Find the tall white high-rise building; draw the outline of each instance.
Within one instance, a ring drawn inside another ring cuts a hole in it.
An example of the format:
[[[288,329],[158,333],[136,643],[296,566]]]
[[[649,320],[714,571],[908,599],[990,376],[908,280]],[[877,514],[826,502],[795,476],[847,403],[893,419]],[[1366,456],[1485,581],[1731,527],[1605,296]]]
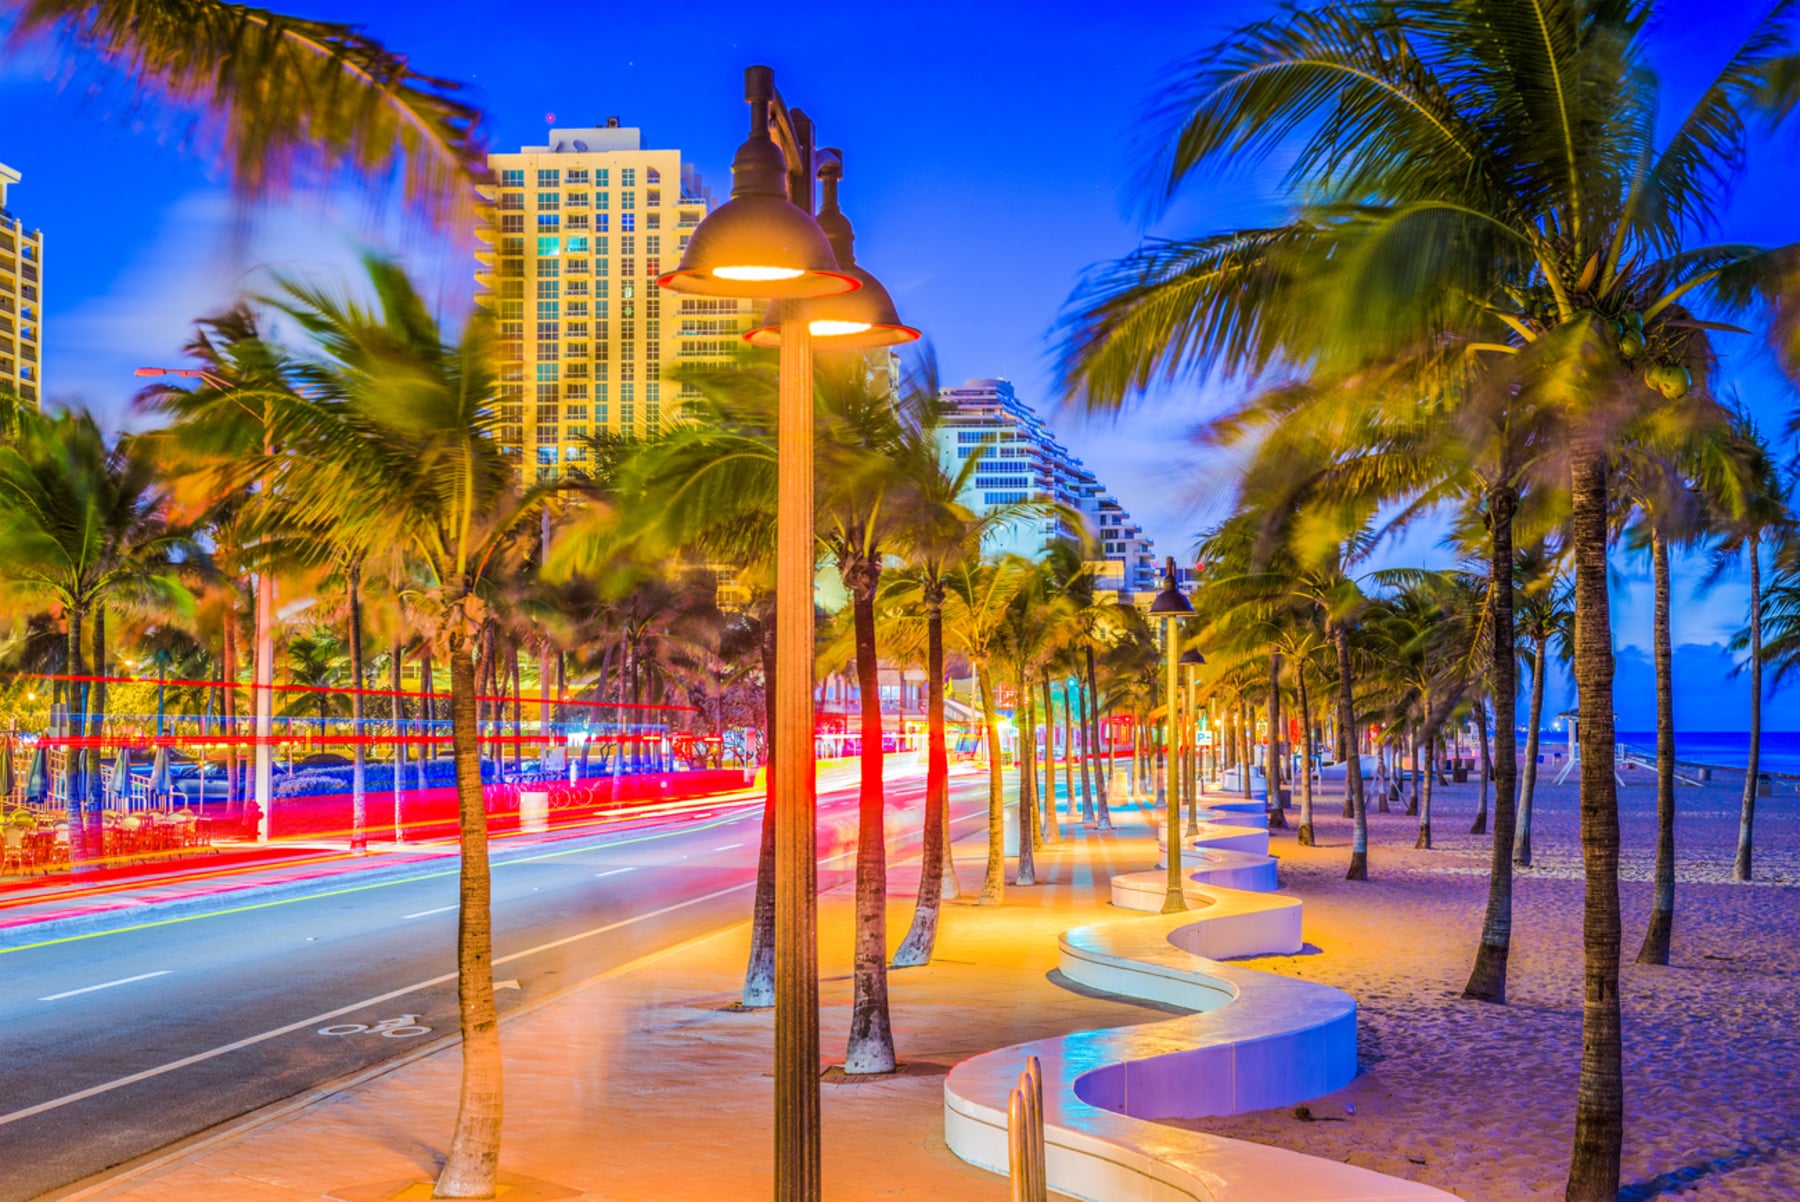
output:
[[[977,512],[1032,499],[1054,500],[1077,512],[1097,547],[1096,576],[1099,587],[1128,595],[1156,589],[1157,565],[1150,541],[1122,505],[1064,445],[1004,378],[980,378],[940,392],[946,408],[938,430],[940,461],[948,472],[956,474],[979,447],[985,449],[976,472],[961,500]],[[1054,518],[1022,520],[999,530],[990,539],[989,550],[1035,557],[1051,540],[1078,534]]]
[[[28,227],[7,208],[9,186],[20,181],[20,173],[0,163],[0,384],[13,389],[22,401],[37,407],[42,403],[41,349],[42,344],[41,301],[43,238],[41,231]]]

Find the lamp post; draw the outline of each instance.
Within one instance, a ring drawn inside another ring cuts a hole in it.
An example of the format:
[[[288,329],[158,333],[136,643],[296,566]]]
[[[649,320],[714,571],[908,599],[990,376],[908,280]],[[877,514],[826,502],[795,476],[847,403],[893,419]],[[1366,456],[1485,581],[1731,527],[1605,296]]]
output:
[[[1192,605],[1177,587],[1174,557],[1167,558],[1163,588],[1153,602],[1150,611],[1151,618],[1162,619],[1165,627],[1166,700],[1171,746],[1176,728],[1179,660],[1177,646],[1180,619],[1192,615]],[[1169,788],[1165,798],[1165,826],[1168,874],[1163,914],[1186,911],[1181,872],[1181,837],[1178,833],[1180,818],[1178,789]]]
[[[1183,745],[1183,785],[1188,805],[1188,822],[1186,834],[1198,835],[1197,808],[1198,791],[1196,763],[1198,755],[1194,693],[1198,670],[1206,662],[1198,650],[1190,648],[1182,653],[1178,662],[1185,669],[1188,686],[1182,731]]]
[[[253,800],[258,810],[257,841],[265,843],[271,839],[272,761],[271,757],[273,673],[273,583],[266,565],[265,570],[255,574],[255,624],[253,662]],[[196,379],[222,393],[229,393],[237,387],[231,381],[203,369],[140,367],[133,374],[139,377],[169,376]],[[259,415],[244,407],[264,425],[264,456],[272,459],[273,451],[266,413]]]
[[[816,934],[816,819],[813,692],[814,440],[813,348],[874,349],[917,339],[919,332],[900,325],[884,289],[850,257],[850,226],[836,206],[841,155],[816,148],[811,119],[784,104],[768,67],[752,65],[745,74],[745,98],[751,109],[750,132],[734,158],[732,197],[695,229],[678,268],[656,282],[669,291],[774,302],[763,325],[746,336],[757,345],[778,347],[775,720],[771,750],[775,816],[775,1196],[778,1202],[816,1202],[821,1196],[818,998]],[[825,177],[826,213],[814,221],[814,182]]]

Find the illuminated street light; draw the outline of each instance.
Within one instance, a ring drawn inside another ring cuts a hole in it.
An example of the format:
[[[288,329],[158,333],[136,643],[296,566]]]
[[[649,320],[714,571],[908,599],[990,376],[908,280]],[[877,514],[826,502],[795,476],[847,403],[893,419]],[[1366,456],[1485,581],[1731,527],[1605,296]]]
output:
[[[1187,797],[1188,813],[1187,835],[1199,834],[1197,816],[1197,773],[1198,743],[1194,728],[1196,724],[1194,690],[1198,674],[1197,669],[1205,664],[1204,658],[1198,650],[1190,648],[1180,655],[1178,663],[1186,672],[1188,684],[1185,711],[1181,728],[1183,753],[1183,786]]]
[[[814,416],[812,299],[851,295],[875,281],[851,262],[840,263],[814,214],[814,180],[826,175],[829,207],[836,214],[837,154],[817,149],[811,119],[784,104],[767,66],[746,69],[746,99],[751,108],[751,132],[734,160],[732,199],[700,222],[677,269],[658,279],[659,285],[672,291],[776,302],[764,343],[778,346],[776,629],[772,761],[775,819],[775,1196],[779,1202],[817,1202],[821,1195],[815,761],[813,739]],[[889,299],[881,311],[820,312],[819,342],[850,349],[912,340],[918,334],[897,322]]]
[[[1193,615],[1192,605],[1178,589],[1174,557],[1170,556],[1166,562],[1164,587],[1152,603],[1150,617],[1163,620],[1165,628],[1166,691],[1168,746],[1165,752],[1165,777],[1177,727],[1176,716],[1178,701],[1178,656],[1176,650],[1180,619]],[[1181,871],[1181,837],[1178,833],[1180,818],[1178,790],[1170,788],[1165,790],[1165,830],[1167,849],[1168,878],[1163,913],[1175,913],[1187,910],[1183,893]]]

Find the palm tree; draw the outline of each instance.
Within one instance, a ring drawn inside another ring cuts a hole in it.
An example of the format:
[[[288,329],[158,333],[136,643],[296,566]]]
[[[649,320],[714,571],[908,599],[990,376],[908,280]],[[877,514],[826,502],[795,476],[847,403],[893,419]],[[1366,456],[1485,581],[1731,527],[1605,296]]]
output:
[[[1030,586],[1036,569],[1029,561],[1009,555],[994,563],[969,556],[945,574],[945,632],[950,645],[969,663],[976,677],[988,756],[989,789],[987,861],[978,905],[999,905],[1004,899],[1004,784],[994,676],[1013,599]],[[1021,833],[1027,829],[1021,818]],[[1021,850],[1027,845],[1021,836]]]
[[[95,675],[105,676],[105,614],[108,606],[124,605],[178,612],[192,611],[193,598],[180,579],[179,560],[192,552],[191,543],[168,523],[168,498],[148,444],[133,438],[109,439],[89,413],[75,411],[51,416],[20,412],[16,434],[0,446],[0,544],[8,549],[0,561],[0,588],[27,603],[56,605],[66,621],[67,671],[75,678],[69,690],[72,729],[77,735],[99,734],[105,719],[105,692],[88,690],[84,633],[92,643]],[[97,800],[93,775],[78,769],[68,791],[71,857],[79,864],[98,848],[87,812]]]
[[[1606,586],[1608,449],[1641,434],[1653,414],[1664,427],[1705,424],[1706,329],[1686,308],[1697,299],[1737,312],[1781,296],[1797,255],[1742,245],[1687,248],[1712,222],[1748,149],[1747,118],[1761,110],[1786,115],[1800,81],[1770,66],[1792,52],[1785,8],[1768,14],[1660,147],[1656,140],[1658,85],[1644,58],[1652,5],[1599,0],[1551,0],[1527,6],[1358,0],[1323,10],[1289,8],[1206,49],[1163,106],[1170,135],[1151,176],[1165,195],[1220,158],[1244,163],[1281,147],[1294,193],[1307,201],[1286,225],[1150,246],[1091,279],[1069,320],[1063,372],[1070,392],[1110,405],[1164,373],[1253,372],[1280,361],[1332,374],[1440,345],[1511,382],[1521,402],[1557,415],[1559,452],[1536,467],[1547,480],[1560,471],[1570,497],[1577,626],[1575,673],[1582,720],[1582,832],[1586,873],[1583,1061],[1568,1197],[1583,1202],[1616,1194],[1624,1117],[1618,981],[1617,801],[1613,791],[1612,656]]]
[[[1513,864],[1524,867],[1531,864],[1532,810],[1536,780],[1548,655],[1554,643],[1560,662],[1567,663],[1571,655],[1572,596],[1559,554],[1550,554],[1540,547],[1519,552],[1515,578],[1519,581],[1516,606],[1519,617],[1517,629],[1523,656],[1529,656],[1532,685],[1528,709],[1528,728],[1513,850]]]
[[[492,978],[491,888],[477,727],[477,656],[493,645],[493,575],[529,525],[551,484],[519,489],[513,466],[499,451],[489,322],[479,314],[451,341],[399,266],[373,258],[365,261],[375,308],[315,287],[285,282],[278,303],[312,341],[303,399],[276,398],[275,421],[292,453],[281,457],[279,487],[297,522],[318,526],[338,522],[349,498],[362,525],[402,544],[423,576],[404,599],[449,669],[451,725],[460,816],[461,880],[457,951],[463,1054],[461,1101],[454,1135],[433,1195],[442,1198],[491,1197],[498,1165],[502,1102],[500,1050]]]
[[[248,199],[282,194],[298,181],[321,184],[346,171],[369,177],[399,177],[407,203],[454,229],[466,217],[473,200],[470,182],[485,172],[477,109],[456,98],[456,84],[413,71],[404,55],[388,50],[355,27],[286,15],[215,0],[103,0],[75,5],[62,0],[2,0],[0,12],[10,19],[9,51],[44,42],[60,42],[105,68],[120,72],[134,101],[152,100],[171,123],[211,150],[240,195]]]

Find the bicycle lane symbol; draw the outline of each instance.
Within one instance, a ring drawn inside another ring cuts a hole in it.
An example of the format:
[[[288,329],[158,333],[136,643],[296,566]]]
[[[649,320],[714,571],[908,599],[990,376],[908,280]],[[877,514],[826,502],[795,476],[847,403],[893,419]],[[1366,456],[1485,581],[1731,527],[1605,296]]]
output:
[[[320,1028],[316,1033],[322,1036],[336,1037],[363,1034],[375,1034],[390,1038],[410,1038],[430,1034],[432,1027],[417,1024],[418,1014],[406,1014],[399,1017],[384,1019],[372,1025],[356,1023],[337,1024]]]

